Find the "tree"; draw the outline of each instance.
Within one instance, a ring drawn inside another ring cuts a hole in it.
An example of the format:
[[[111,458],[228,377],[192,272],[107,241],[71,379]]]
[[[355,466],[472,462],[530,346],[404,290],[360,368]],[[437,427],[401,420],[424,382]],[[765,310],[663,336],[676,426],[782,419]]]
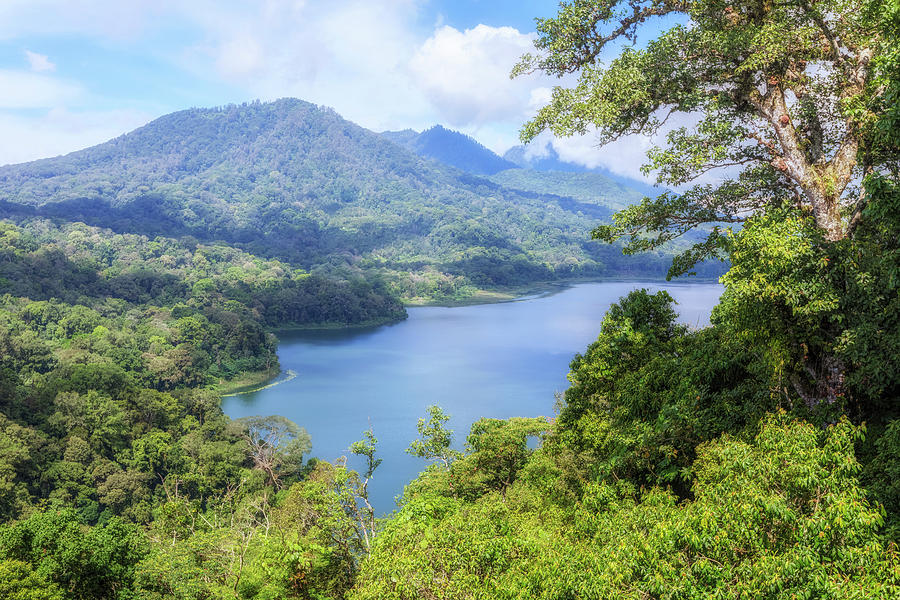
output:
[[[451,449],[453,431],[447,429],[443,426],[450,418],[439,406],[433,405],[426,408],[430,418],[427,422],[423,417],[418,420],[417,427],[420,437],[412,442],[407,450],[408,454],[429,460],[438,460],[447,468],[455,458],[459,457],[460,453]]]
[[[376,521],[375,512],[369,501],[368,492],[368,485],[375,471],[383,460],[374,456],[377,450],[377,440],[371,427],[363,432],[363,439],[355,442],[349,447],[351,453],[364,458],[366,462],[365,473],[361,476],[357,476],[353,486],[356,496],[362,505],[355,501],[352,508],[356,515],[363,536],[366,552],[370,549],[372,541],[376,534]]]
[[[147,540],[139,529],[116,518],[110,519],[107,523],[90,528],[83,526],[75,509],[68,508],[60,511],[35,512],[26,519],[13,524],[0,527],[0,556],[6,561],[19,561],[32,565],[36,576],[48,582],[48,591],[57,587],[66,591],[65,598],[76,600],[110,600],[128,597],[135,575],[135,567],[147,550]],[[4,568],[0,568],[0,582],[6,575],[11,565],[7,562]],[[14,588],[13,593],[24,594],[24,590]]]
[[[363,563],[351,598],[377,600],[419,598],[610,598],[621,599],[672,598],[828,598],[833,599],[898,598],[900,586],[896,547],[879,538],[880,512],[859,485],[854,445],[862,432],[844,419],[825,429],[777,413],[762,419],[757,435],[743,441],[727,435],[697,447],[691,497],[680,501],[668,490],[656,486],[642,489],[624,482],[590,480],[578,502],[567,508],[556,505],[525,476],[514,483],[505,501],[497,494],[472,503],[460,503],[425,493],[409,500],[385,527],[370,556]]]
[[[237,419],[234,424],[248,445],[248,450],[256,468],[263,470],[267,476],[268,482],[281,488],[281,475],[299,469],[302,463],[302,456],[311,450],[311,440],[305,429],[284,417],[275,415],[264,417],[256,416]]]
[[[472,500],[493,491],[499,492],[500,496],[505,500],[507,491],[517,479],[519,473],[533,452],[528,443],[532,439],[540,439],[551,427],[544,417],[530,418],[514,417],[508,420],[482,418],[472,425],[466,446],[467,454],[453,463],[450,473],[454,493],[462,497]]]
[[[675,258],[669,276],[687,273],[698,261],[713,256],[732,260],[718,321],[758,345],[774,372],[808,407],[841,406],[850,398],[861,344],[850,350],[848,343],[860,339],[855,322],[881,321],[882,302],[863,300],[855,294],[873,281],[889,285],[865,292],[872,298],[890,297],[890,279],[871,279],[873,274],[890,271],[888,262],[869,264],[874,257],[893,255],[894,225],[882,244],[871,244],[873,228],[883,230],[885,175],[896,180],[900,162],[896,139],[898,10],[887,0],[792,0],[782,3],[712,0],[572,0],[561,5],[558,17],[539,21],[538,56],[524,56],[515,73],[535,69],[558,75],[580,73],[575,88],[555,87],[551,102],[524,128],[521,136],[528,141],[545,129],[565,136],[596,129],[602,143],[630,134],[656,135],[673,115],[693,124],[668,130],[664,146],[651,149],[645,172],[655,171],[659,182],[679,189],[622,210],[592,233],[594,237],[609,242],[627,236],[629,254],[656,247],[704,223],[709,235]],[[638,47],[638,36],[663,15],[680,22]],[[606,66],[599,59],[610,44],[630,43]],[[710,170],[721,176],[715,185],[703,181]]]
[[[828,242],[854,235],[868,198],[857,182],[863,177],[897,165],[896,157],[868,151],[873,122],[885,108],[885,88],[878,72],[883,58],[896,48],[896,38],[877,26],[874,16],[883,9],[881,0],[792,0],[778,4],[750,0],[570,0],[561,4],[558,17],[538,20],[537,55],[525,55],[513,74],[537,70],[558,76],[579,73],[577,86],[554,88],[551,101],[523,128],[522,137],[527,142],[546,129],[561,137],[596,130],[602,144],[629,134],[656,135],[672,116],[684,116],[695,125],[669,130],[665,146],[651,149],[645,171],[656,171],[659,183],[682,188],[712,170],[724,170],[725,179],[716,184],[699,183],[680,193],[668,192],[616,213],[612,224],[598,227],[592,235],[606,241],[630,236],[629,253],[656,247],[702,223],[713,224],[708,237],[680,256],[669,275],[684,273],[703,257],[720,256],[728,244],[723,225],[743,222],[749,215],[788,203],[809,212]],[[640,47],[639,34],[665,15],[680,22]],[[600,58],[610,45],[626,45],[606,67]]]

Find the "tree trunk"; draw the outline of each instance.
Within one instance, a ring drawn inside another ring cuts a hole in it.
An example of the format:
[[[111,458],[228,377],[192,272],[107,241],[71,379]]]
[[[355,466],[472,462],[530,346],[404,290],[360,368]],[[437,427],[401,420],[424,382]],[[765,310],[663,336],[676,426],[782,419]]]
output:
[[[829,241],[836,241],[846,238],[847,232],[840,215],[840,204],[838,199],[833,197],[828,197],[825,191],[817,185],[811,188],[807,193],[816,222],[817,226],[825,232],[825,239]]]
[[[780,87],[774,86],[763,95],[749,98],[759,113],[772,127],[781,152],[773,150],[772,166],[784,173],[799,189],[806,203],[811,210],[818,226],[824,231],[826,240],[835,241],[846,238],[847,232],[840,214],[840,198],[851,180],[857,161],[858,140],[852,132],[848,133],[832,158],[826,163],[811,163],[791,119],[784,93]]]

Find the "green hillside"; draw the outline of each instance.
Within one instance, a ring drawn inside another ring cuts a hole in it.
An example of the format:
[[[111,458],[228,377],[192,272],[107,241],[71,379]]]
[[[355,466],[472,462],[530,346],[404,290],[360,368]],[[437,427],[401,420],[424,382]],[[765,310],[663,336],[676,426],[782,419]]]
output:
[[[508,169],[489,176],[492,181],[507,188],[545,194],[552,194],[569,197],[587,203],[602,206],[613,211],[621,209],[628,205],[638,203],[643,199],[644,194],[598,173],[588,172],[539,171],[530,169]]]
[[[461,298],[480,288],[575,276],[663,276],[668,259],[662,254],[623,258],[617,248],[588,241],[600,214],[593,203],[534,192],[515,191],[422,158],[380,136],[343,119],[332,110],[292,99],[212,109],[193,109],[171,114],[107,143],[60,157],[0,168],[0,201],[6,214],[78,221],[124,233],[174,237],[191,236],[203,242],[221,241],[260,256],[282,260],[309,271],[332,274],[345,268],[359,268],[382,277],[396,294],[406,298],[433,299]]]
[[[267,329],[290,326],[368,325],[406,318],[404,308],[384,290],[350,274],[343,281],[309,274],[277,260],[266,260],[222,244],[207,244],[131,234],[118,234],[79,223],[58,226],[44,219],[14,224],[0,220],[0,349],[16,363],[18,375],[29,379],[78,369],[78,364],[106,368],[153,389],[209,384],[254,372],[277,370],[276,341]]]

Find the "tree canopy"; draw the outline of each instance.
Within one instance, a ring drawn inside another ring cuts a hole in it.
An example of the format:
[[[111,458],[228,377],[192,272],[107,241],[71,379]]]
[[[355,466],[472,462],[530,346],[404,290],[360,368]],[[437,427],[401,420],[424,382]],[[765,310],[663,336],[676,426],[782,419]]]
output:
[[[756,213],[789,204],[811,214],[826,241],[835,241],[854,235],[869,197],[861,185],[862,178],[897,169],[897,154],[875,150],[873,140],[884,133],[876,125],[881,114],[891,106],[888,59],[896,54],[896,39],[882,21],[896,17],[892,2],[857,0],[793,0],[777,3],[748,0],[574,0],[562,3],[557,17],[538,20],[537,54],[524,56],[514,73],[536,70],[559,76],[578,74],[576,86],[554,88],[551,101],[522,129],[522,138],[528,142],[545,129],[562,136],[596,132],[601,144],[629,134],[653,135],[665,131],[665,144],[651,149],[645,171],[655,172],[659,183],[678,189],[619,212],[612,223],[595,228],[594,237],[609,241],[629,235],[631,252],[655,247],[701,224],[711,224],[708,237],[674,263],[672,275],[688,271],[696,261],[710,255],[722,255],[727,243],[724,225],[741,223]],[[643,34],[661,23],[677,22],[648,41]],[[620,47],[618,55],[607,63],[604,56]]]

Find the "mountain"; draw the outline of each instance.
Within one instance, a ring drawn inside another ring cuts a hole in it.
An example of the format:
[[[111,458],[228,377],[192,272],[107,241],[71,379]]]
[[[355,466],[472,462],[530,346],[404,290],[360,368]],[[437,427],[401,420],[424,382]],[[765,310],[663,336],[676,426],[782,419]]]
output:
[[[396,144],[403,146],[411,147],[414,141],[421,133],[409,128],[397,131],[387,131],[381,132],[381,136]]]
[[[83,222],[118,232],[167,237],[189,237],[204,242],[222,242],[264,258],[281,260],[312,272],[342,277],[348,270],[380,277],[393,292],[405,299],[461,298],[480,288],[575,276],[663,276],[668,256],[622,257],[618,248],[590,242],[590,230],[607,214],[594,203],[531,191],[517,191],[421,157],[410,150],[346,120],[332,110],[294,99],[209,109],[191,109],[167,115],[114,140],[69,155],[0,168],[0,214]]]
[[[656,197],[660,190],[641,182],[617,175],[605,169],[589,169],[577,164],[563,161],[549,143],[543,156],[529,156],[524,146],[515,146],[500,157],[469,136],[437,125],[420,133],[410,129],[382,132],[383,136],[395,143],[409,148],[417,154],[476,175],[486,176],[495,183],[516,190],[568,197],[616,211],[637,202],[647,195]],[[608,214],[604,213],[601,218],[606,218]]]
[[[657,197],[663,190],[650,184],[614,173],[608,169],[600,167],[594,168],[589,168],[579,164],[562,160],[557,152],[549,142],[541,151],[536,153],[529,153],[525,146],[520,145],[512,147],[503,155],[504,159],[515,164],[520,168],[544,172],[548,171],[570,173],[593,173],[604,177],[626,188],[638,191],[642,196]]]
[[[476,175],[491,175],[504,170],[517,167],[517,165],[499,156],[469,136],[436,125],[420,133],[409,129],[395,132],[383,132],[382,135],[395,143],[405,146],[420,156],[433,159],[445,164]]]
[[[594,172],[578,172],[544,171],[520,168],[500,172],[488,177],[491,181],[511,189],[569,197],[586,203],[598,205],[613,211],[620,210],[631,204],[640,202],[644,196],[642,192],[618,182],[603,174]]]

